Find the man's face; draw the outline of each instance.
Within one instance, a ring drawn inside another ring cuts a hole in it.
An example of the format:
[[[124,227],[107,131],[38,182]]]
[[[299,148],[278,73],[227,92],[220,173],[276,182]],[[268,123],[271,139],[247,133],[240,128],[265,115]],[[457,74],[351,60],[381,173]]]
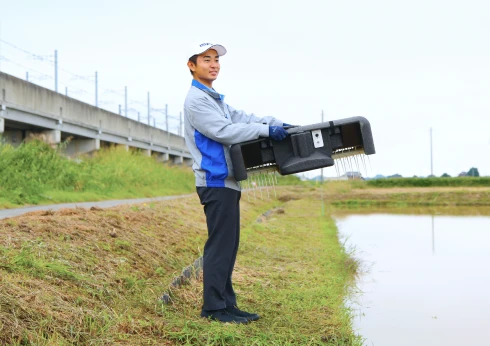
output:
[[[197,57],[197,65],[189,61],[188,66],[194,73],[194,78],[203,84],[209,87],[212,87],[212,82],[217,79],[220,70],[220,66],[218,53],[214,49],[210,49],[203,53]]]

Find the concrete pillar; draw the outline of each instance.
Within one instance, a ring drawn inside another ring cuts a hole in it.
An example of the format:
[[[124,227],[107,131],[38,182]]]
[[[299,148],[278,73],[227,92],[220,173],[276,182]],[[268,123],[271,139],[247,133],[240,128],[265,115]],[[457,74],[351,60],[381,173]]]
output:
[[[61,141],[61,131],[59,130],[46,130],[44,131],[39,132],[27,131],[26,134],[26,140],[28,141],[34,139],[32,138],[37,138],[49,144],[54,145],[59,144]]]
[[[47,143],[52,144],[59,144],[61,141],[61,131],[59,130],[44,130],[46,131],[42,131],[42,134],[46,136],[47,140]]]
[[[174,164],[182,164],[183,162],[183,157],[181,156],[175,156],[173,160]]]
[[[83,154],[87,154],[100,149],[100,139],[74,139],[69,142],[64,150],[64,153],[69,156],[74,156]]]
[[[21,130],[8,130],[1,134],[2,138],[4,142],[13,146],[13,147],[17,147],[18,146],[22,143],[23,139],[23,134]]]
[[[157,156],[157,161],[162,162],[170,161],[169,160],[169,154],[167,153],[159,153]]]
[[[129,145],[125,144],[117,144],[115,145],[119,148],[123,148],[126,150],[124,151],[129,151]]]
[[[4,118],[1,118],[0,116],[0,134],[4,133],[5,131],[5,122]]]
[[[194,161],[192,160],[194,159],[184,158],[184,164],[188,166],[192,166]]]
[[[144,151],[143,149],[144,156],[152,157],[151,156],[152,154],[151,149],[145,149]]]

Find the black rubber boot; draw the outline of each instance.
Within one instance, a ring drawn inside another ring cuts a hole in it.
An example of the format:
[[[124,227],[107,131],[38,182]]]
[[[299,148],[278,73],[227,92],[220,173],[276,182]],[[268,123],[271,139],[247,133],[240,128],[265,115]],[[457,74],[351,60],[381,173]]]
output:
[[[210,311],[206,310],[202,310],[201,315],[201,317],[207,318],[213,320],[219,321],[225,323],[232,323],[243,324],[248,323],[249,320],[243,317],[240,317],[235,315],[231,313],[226,309],[222,309],[218,310],[214,310]]]
[[[259,315],[255,313],[251,313],[244,311],[240,310],[237,306],[230,306],[232,307],[227,307],[226,310],[230,313],[236,316],[244,318],[248,320],[249,321],[255,321],[259,319],[260,317]]]

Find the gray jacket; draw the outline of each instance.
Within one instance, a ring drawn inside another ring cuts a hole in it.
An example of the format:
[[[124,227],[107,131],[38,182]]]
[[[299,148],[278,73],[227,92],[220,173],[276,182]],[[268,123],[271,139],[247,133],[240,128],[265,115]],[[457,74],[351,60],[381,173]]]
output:
[[[240,191],[240,185],[234,178],[233,169],[229,152],[231,145],[263,137],[269,137],[269,125],[283,126],[283,122],[273,117],[259,118],[251,114],[236,110],[224,102],[224,96],[209,88],[194,79],[187,95],[184,106],[185,130],[185,138],[186,144],[194,160],[193,167],[195,174],[197,187],[226,187]]]

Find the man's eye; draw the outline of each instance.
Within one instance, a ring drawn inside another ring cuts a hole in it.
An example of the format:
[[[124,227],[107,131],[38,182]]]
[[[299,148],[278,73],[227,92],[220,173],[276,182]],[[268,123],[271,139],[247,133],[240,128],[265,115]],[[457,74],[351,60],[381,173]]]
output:
[[[211,61],[209,59],[205,59],[205,60],[203,61],[207,63]]]

